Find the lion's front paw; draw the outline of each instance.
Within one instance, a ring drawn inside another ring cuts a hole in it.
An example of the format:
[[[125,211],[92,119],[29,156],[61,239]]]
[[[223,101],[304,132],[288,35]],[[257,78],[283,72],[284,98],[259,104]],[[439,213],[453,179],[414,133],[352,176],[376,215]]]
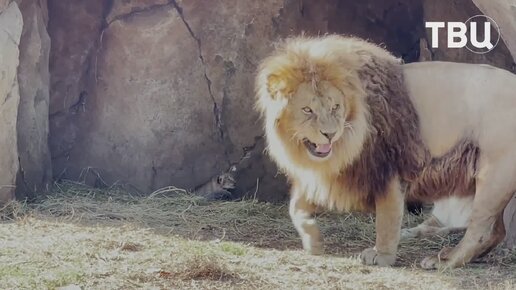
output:
[[[363,264],[368,265],[388,266],[392,266],[395,262],[396,260],[396,255],[384,254],[379,253],[373,248],[370,248],[363,250],[360,256],[361,259]]]
[[[322,255],[324,254],[324,250],[322,246],[316,246],[314,247],[313,247],[305,249],[305,251],[311,255]]]
[[[305,251],[309,254],[314,255],[323,255],[324,253],[324,247],[322,242],[320,241],[307,240],[303,241],[303,247]]]

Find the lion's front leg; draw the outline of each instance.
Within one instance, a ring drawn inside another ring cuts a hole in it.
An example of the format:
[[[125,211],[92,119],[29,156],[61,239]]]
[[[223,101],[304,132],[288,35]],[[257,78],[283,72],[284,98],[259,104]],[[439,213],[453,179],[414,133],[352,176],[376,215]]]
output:
[[[363,263],[369,265],[390,266],[394,264],[396,259],[397,250],[400,238],[400,233],[404,207],[404,198],[400,188],[399,178],[394,178],[389,185],[387,194],[375,201],[376,211],[376,244],[374,248],[368,248],[361,253],[361,258]]]
[[[323,254],[324,250],[321,235],[314,216],[316,206],[306,200],[303,194],[298,190],[296,186],[292,187],[289,211],[292,221],[302,240],[303,248],[309,253],[315,255]]]

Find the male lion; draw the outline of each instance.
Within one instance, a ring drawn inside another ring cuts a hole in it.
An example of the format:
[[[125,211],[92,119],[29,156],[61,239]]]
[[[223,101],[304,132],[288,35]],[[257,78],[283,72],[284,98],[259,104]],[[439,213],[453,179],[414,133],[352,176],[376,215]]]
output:
[[[464,197],[476,193],[472,219],[466,237],[456,249],[441,254],[440,258],[447,261],[446,266],[453,267],[461,265],[480,255],[499,242],[500,224],[500,213],[516,186],[516,181],[508,178],[516,176],[516,152],[510,146],[516,139],[516,123],[511,116],[516,114],[515,100],[506,94],[495,104],[485,88],[487,99],[467,98],[479,94],[458,84],[446,87],[440,84],[450,83],[450,75],[439,77],[439,65],[428,65],[428,72],[404,67],[399,60],[383,49],[362,39],[333,36],[289,39],[261,64],[256,81],[257,107],[264,119],[269,154],[292,183],[289,212],[295,227],[301,236],[304,249],[313,254],[321,254],[323,249],[321,236],[313,215],[317,206],[340,210],[376,210],[376,247],[362,251],[361,258],[363,263],[385,266],[395,263],[404,206],[404,188],[408,197],[431,201],[456,193]],[[429,268],[439,266],[438,259],[425,259],[423,266]],[[456,65],[451,64],[445,68],[452,70]]]

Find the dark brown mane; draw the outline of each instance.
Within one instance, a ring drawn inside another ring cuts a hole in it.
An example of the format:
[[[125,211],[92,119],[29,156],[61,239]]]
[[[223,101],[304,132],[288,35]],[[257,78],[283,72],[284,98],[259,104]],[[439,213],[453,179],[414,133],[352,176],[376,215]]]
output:
[[[429,157],[428,153],[420,137],[418,116],[409,98],[403,82],[401,62],[395,64],[392,60],[379,58],[371,55],[371,60],[367,62],[359,72],[359,76],[364,85],[367,96],[366,100],[370,117],[370,132],[361,154],[351,166],[347,167],[342,176],[350,186],[365,195],[363,199],[365,208],[374,209],[374,200],[386,194],[388,183],[399,173],[401,180],[413,180],[418,176]]]

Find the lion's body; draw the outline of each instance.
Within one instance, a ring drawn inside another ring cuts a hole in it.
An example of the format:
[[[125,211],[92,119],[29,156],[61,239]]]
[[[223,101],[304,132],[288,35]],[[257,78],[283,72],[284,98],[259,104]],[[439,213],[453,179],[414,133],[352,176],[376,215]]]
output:
[[[513,151],[516,140],[516,134],[510,134],[516,131],[516,80],[516,76],[504,70],[486,65],[454,63],[450,62],[424,62],[403,65],[404,76],[407,88],[411,99],[418,113],[422,138],[433,156],[440,156],[447,152],[465,136],[471,138],[476,141],[481,149],[483,158],[497,158],[501,155],[505,155],[506,150]]]
[[[375,248],[365,250],[362,254],[363,261],[368,264],[390,265],[394,263],[399,239],[403,204],[402,185],[407,184],[408,194],[427,200],[435,200],[457,193],[467,196],[486,189],[478,182],[487,177],[492,181],[490,166],[497,165],[501,158],[507,157],[514,161],[514,151],[509,147],[515,141],[516,123],[516,98],[510,96],[509,89],[499,89],[501,96],[492,93],[487,83],[482,86],[465,83],[452,84],[454,65],[443,68],[449,71],[447,76],[441,76],[443,65],[428,65],[428,69],[400,65],[401,61],[379,47],[359,39],[334,36],[313,39],[301,38],[290,40],[262,63],[257,79],[257,106],[264,118],[269,153],[292,183],[290,213],[295,226],[302,238],[304,248],[313,253],[322,252],[321,237],[312,214],[317,206],[342,210],[363,209],[376,211],[377,240]],[[507,171],[503,178],[505,191],[515,190],[513,179],[507,180],[509,176],[516,177],[516,163],[502,162]],[[450,263],[452,267],[470,260],[470,252],[457,254]],[[473,93],[492,94],[485,100],[467,98]],[[466,80],[480,81],[491,74],[479,73]],[[495,78],[506,78],[499,85],[507,83],[511,78],[498,70]],[[482,252],[495,241],[482,242]],[[471,85],[473,89],[465,91],[464,85]],[[502,144],[492,142],[503,139]]]

